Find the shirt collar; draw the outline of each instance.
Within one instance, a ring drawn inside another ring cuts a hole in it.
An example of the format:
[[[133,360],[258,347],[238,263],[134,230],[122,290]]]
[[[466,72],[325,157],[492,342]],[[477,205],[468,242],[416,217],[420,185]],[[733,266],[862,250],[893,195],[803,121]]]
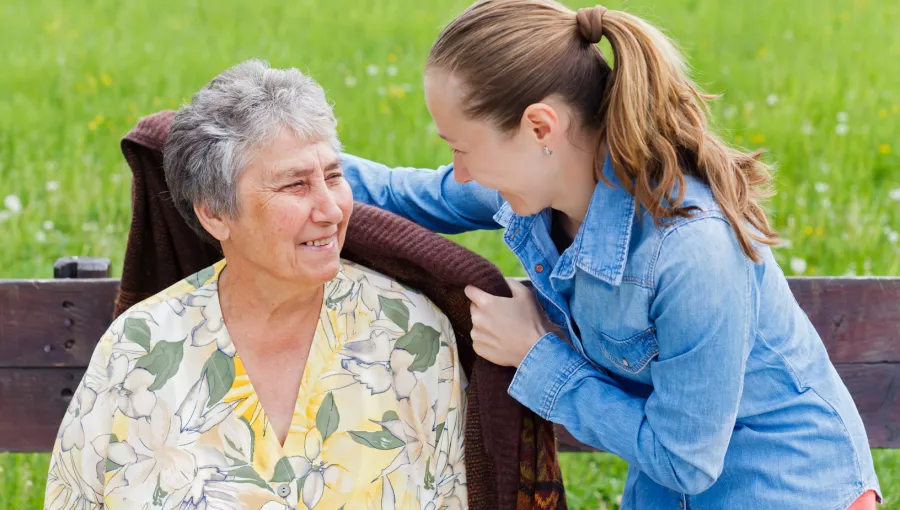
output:
[[[622,283],[635,214],[635,199],[622,185],[616,175],[610,158],[607,152],[602,172],[609,184],[600,181],[594,191],[584,220],[571,245],[562,255],[550,278],[571,279],[577,268],[611,285],[617,286]],[[507,228],[506,241],[513,250],[526,238],[531,228],[543,222],[534,222],[535,216],[520,217],[513,212],[508,204],[504,204],[494,218],[497,222]]]

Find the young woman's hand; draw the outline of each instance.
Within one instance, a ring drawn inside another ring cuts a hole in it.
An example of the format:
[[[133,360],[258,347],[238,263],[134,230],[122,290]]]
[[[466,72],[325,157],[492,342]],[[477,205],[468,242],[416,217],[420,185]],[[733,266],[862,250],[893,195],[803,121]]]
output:
[[[512,291],[513,298],[498,297],[471,286],[466,287],[465,293],[472,302],[471,309],[473,328],[471,333],[474,349],[478,355],[498,365],[518,367],[529,351],[542,337],[554,328],[542,311],[532,291],[516,280],[506,279]]]

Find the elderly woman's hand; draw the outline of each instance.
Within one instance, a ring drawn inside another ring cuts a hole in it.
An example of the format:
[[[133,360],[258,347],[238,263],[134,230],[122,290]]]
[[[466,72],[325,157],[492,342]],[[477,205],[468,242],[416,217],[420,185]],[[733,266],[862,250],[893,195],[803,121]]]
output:
[[[478,355],[498,365],[518,367],[529,351],[545,334],[555,329],[546,318],[531,290],[516,280],[508,279],[508,283],[512,291],[513,297],[509,298],[495,296],[469,285],[464,291],[472,302],[471,309],[473,328],[471,333],[474,349]]]

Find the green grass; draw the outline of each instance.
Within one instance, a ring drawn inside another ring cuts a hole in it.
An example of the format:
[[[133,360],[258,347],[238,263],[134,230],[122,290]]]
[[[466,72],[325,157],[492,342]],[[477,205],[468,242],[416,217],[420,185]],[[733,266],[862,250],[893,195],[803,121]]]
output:
[[[119,140],[140,116],[177,105],[224,68],[249,57],[263,57],[276,66],[296,66],[308,71],[327,88],[341,122],[341,136],[349,151],[390,164],[433,166],[448,161],[450,152],[434,133],[421,95],[421,65],[438,28],[463,9],[467,1],[374,0],[369,2],[295,0],[288,2],[271,0],[207,2],[168,0],[153,2],[14,0],[0,3],[0,198],[15,210],[17,196],[22,210],[0,212],[0,278],[50,277],[53,260],[64,255],[105,256],[120,270],[130,213],[130,173],[119,152]],[[795,274],[900,274],[900,88],[900,30],[900,3],[874,0],[810,0],[735,2],[716,0],[632,0],[627,7],[664,27],[682,45],[699,81],[708,91],[725,95],[712,109],[725,139],[750,148],[765,147],[777,166],[777,196],[769,204],[775,226],[790,243],[775,253],[787,272]],[[575,508],[616,507],[626,466],[609,455],[562,456],[571,505]],[[47,456],[0,454],[0,508],[40,508]],[[495,234],[467,234],[456,238],[495,261],[509,275],[523,274]],[[900,453],[876,451],[876,464],[890,508],[900,508]]]

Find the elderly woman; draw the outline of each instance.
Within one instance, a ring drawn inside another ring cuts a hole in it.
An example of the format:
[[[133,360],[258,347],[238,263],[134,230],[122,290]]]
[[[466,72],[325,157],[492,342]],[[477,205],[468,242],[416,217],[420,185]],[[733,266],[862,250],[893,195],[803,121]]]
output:
[[[260,61],[246,61],[215,78],[177,113],[165,150],[165,172],[174,202],[190,226],[220,243],[226,258],[126,311],[103,335],[61,425],[52,456],[45,508],[275,509],[314,508],[458,508],[466,506],[463,438],[466,385],[449,320],[425,297],[363,267],[339,258],[354,200],[341,170],[335,118],[320,86],[296,70],[272,70]]]

